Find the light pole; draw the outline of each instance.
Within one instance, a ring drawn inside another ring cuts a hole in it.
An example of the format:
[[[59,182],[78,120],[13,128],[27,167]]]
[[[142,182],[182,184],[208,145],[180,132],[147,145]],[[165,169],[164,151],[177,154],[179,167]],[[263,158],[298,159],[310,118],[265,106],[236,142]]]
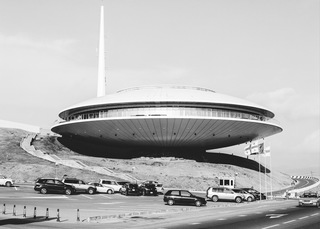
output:
[[[234,188],[236,188],[236,178],[238,175],[237,171],[236,173],[235,171],[234,178]]]

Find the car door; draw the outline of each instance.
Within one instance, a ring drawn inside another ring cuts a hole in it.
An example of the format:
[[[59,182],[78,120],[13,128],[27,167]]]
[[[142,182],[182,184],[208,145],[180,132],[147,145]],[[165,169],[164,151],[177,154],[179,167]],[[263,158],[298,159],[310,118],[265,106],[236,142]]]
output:
[[[56,192],[58,191],[56,186],[55,184],[55,180],[53,179],[47,179],[45,183],[48,191],[51,192]]]
[[[65,191],[65,187],[64,189],[65,186],[66,185],[59,180],[55,180],[55,190],[60,193],[64,193]]]
[[[191,193],[187,191],[180,191],[181,199],[181,203],[186,204],[191,204],[195,202],[195,199]]]

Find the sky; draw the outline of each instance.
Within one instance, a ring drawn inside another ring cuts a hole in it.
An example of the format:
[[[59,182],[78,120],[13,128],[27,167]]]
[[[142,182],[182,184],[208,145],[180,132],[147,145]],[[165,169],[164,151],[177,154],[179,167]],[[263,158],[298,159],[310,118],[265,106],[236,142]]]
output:
[[[320,123],[319,40],[320,1],[316,0],[106,0],[57,0],[53,1],[35,0],[0,0],[0,119],[34,125],[49,129],[57,119],[60,111],[79,102],[96,97],[98,66],[98,48],[100,5],[104,4],[105,14],[105,38],[107,83],[106,90],[107,94],[126,88],[144,85],[175,84],[196,86],[211,89],[217,92],[248,100],[265,107],[275,113],[275,120],[283,128],[283,132],[265,139],[265,144],[271,147],[272,168],[294,175],[320,175],[319,136]],[[244,156],[244,145],[216,150]]]

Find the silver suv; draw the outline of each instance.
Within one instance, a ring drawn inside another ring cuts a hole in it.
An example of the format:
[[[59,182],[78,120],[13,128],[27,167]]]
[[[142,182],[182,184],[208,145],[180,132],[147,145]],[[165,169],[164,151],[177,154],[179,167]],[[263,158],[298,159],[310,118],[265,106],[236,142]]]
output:
[[[96,187],[93,185],[88,184],[81,180],[74,178],[66,178],[62,180],[63,183],[71,185],[75,187],[77,193],[80,192],[89,193],[91,195],[95,193],[96,193]]]
[[[115,192],[120,192],[123,185],[119,184],[117,181],[104,179],[100,179],[99,182],[102,185],[106,187],[111,187],[113,188]]]
[[[207,198],[211,199],[213,202],[217,202],[219,200],[225,200],[234,201],[237,203],[241,203],[244,198],[245,197],[241,194],[234,192],[232,189],[223,187],[209,187],[207,190],[206,194]]]

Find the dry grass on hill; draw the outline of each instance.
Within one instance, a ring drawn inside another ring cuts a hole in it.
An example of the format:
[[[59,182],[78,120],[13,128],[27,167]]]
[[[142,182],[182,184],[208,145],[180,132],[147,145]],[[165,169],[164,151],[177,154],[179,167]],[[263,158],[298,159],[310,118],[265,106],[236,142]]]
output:
[[[200,162],[178,158],[170,157],[157,158],[143,157],[132,159],[115,159],[83,156],[70,150],[59,143],[54,136],[43,135],[37,138],[33,143],[35,147],[49,154],[54,154],[64,159],[72,159],[81,161],[88,165],[104,166],[118,173],[127,173],[140,180],[156,180],[162,183],[167,187],[173,187],[204,191],[209,186],[215,185],[218,177],[224,177],[233,176],[237,172],[236,183],[237,187],[252,187],[259,188],[259,172],[233,165],[219,164]],[[101,178],[117,179],[86,170],[76,169],[60,165],[56,166],[51,162],[31,156],[18,146],[20,142],[27,132],[19,130],[0,128],[0,173],[12,178],[19,182],[32,182],[39,177],[55,177],[57,172],[57,177],[62,177],[65,173],[70,177],[76,177],[88,181],[96,181]],[[282,189],[290,185],[291,181],[290,176],[273,170],[273,189]],[[261,174],[262,188],[263,191],[265,186],[264,181],[265,179],[264,174]],[[267,182],[269,182],[269,176],[267,176]]]

